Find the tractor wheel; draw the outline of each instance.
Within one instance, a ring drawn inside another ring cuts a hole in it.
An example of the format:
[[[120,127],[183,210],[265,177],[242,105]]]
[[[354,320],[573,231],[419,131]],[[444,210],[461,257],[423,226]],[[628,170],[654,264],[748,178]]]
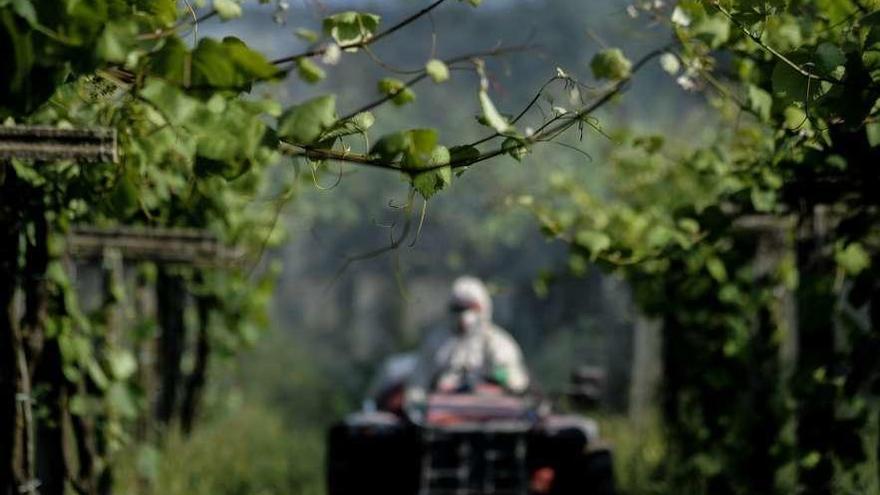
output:
[[[610,450],[604,449],[588,452],[585,456],[584,482],[585,489],[582,491],[591,495],[612,495],[616,494],[612,455]]]
[[[326,470],[328,495],[360,495],[372,493],[378,493],[390,495],[416,495],[418,488],[419,471],[417,445],[412,434],[408,428],[380,429],[353,427],[346,424],[340,424],[333,427],[329,432]]]

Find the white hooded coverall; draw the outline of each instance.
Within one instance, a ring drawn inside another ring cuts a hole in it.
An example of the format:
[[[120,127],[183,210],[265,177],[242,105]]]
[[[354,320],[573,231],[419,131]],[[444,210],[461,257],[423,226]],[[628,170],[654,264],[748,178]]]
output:
[[[492,302],[485,285],[478,279],[471,277],[460,277],[453,285],[451,306],[468,309],[455,312],[458,319],[457,328],[449,328],[425,342],[421,350],[419,361],[409,383],[408,398],[412,400],[420,400],[428,390],[455,390],[466,384],[476,385],[481,382],[495,382],[514,394],[524,392],[529,384],[529,377],[523,362],[522,353],[517,343],[507,332],[492,322]]]

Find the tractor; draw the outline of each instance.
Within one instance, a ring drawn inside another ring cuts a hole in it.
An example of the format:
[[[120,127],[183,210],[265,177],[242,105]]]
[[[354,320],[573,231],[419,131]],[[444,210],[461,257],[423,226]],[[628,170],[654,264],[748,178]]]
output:
[[[422,404],[403,404],[404,380],[386,380],[386,386],[377,387],[363,409],[350,415],[329,430],[327,461],[328,495],[610,495],[614,493],[611,449],[601,440],[596,422],[579,416],[554,414],[547,400],[534,395],[511,396],[489,382],[458,393],[432,393]]]

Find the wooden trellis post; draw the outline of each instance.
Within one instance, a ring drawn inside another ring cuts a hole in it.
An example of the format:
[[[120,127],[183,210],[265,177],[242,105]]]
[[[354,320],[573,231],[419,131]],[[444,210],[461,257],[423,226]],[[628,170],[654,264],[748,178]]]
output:
[[[18,255],[22,201],[27,199],[15,174],[8,173],[8,161],[13,159],[37,162],[49,162],[67,160],[79,163],[118,162],[116,131],[111,128],[79,129],[62,129],[45,126],[0,126],[0,229],[4,233],[0,250],[0,278],[4,281],[0,293],[0,348],[4,349],[0,365],[0,473],[0,490],[12,485],[20,493],[36,493],[41,484],[36,475],[35,443],[30,376],[32,363],[27,362],[26,343],[16,315],[14,300],[19,276]],[[60,493],[63,489],[63,480],[46,479],[42,484],[43,493]],[[42,314],[37,311],[29,323],[31,333],[42,325]],[[56,456],[43,459],[43,464],[56,462]],[[40,297],[41,289],[32,297]],[[51,471],[57,466],[46,466]]]
[[[115,253],[123,262],[151,262],[160,266],[159,276],[156,282],[156,308],[162,333],[154,350],[148,345],[138,349],[139,368],[156,365],[159,393],[155,401],[157,420],[162,424],[168,424],[176,414],[178,402],[182,400],[182,416],[184,429],[188,429],[187,414],[194,414],[207,365],[209,346],[206,330],[207,320],[204,301],[198,301],[200,323],[194,367],[187,380],[182,374],[181,364],[186,343],[186,334],[183,313],[186,302],[184,281],[180,278],[162,269],[167,266],[182,265],[198,268],[235,265],[243,259],[243,251],[224,245],[215,235],[199,229],[124,226],[109,228],[85,227],[72,227],[66,238],[67,256],[71,259],[85,261],[103,261],[107,253]],[[144,434],[150,430],[148,419],[139,426]],[[152,306],[140,300],[138,307]],[[145,389],[150,388],[145,381],[142,385]],[[145,373],[141,379],[150,380]]]
[[[99,162],[117,163],[118,158],[116,130],[111,128],[77,129],[63,129],[44,126],[0,126],[0,160],[13,158],[38,161],[72,160],[80,163]]]
[[[148,261],[163,264],[181,264],[201,267],[233,264],[242,258],[241,250],[227,247],[212,234],[203,230],[182,228],[162,228],[124,226],[109,228],[83,227],[73,227],[67,237],[67,254],[75,259],[88,260],[100,260],[107,249],[117,250],[125,261]]]

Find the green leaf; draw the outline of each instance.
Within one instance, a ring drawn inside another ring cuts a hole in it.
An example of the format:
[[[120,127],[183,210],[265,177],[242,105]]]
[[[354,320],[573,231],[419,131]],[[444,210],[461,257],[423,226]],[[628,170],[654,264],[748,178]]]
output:
[[[194,115],[199,106],[199,101],[194,98],[187,95],[180,89],[157,79],[148,79],[144,87],[139,95],[154,105],[161,113],[162,118],[170,120],[169,124],[174,125],[182,125]]]
[[[449,69],[445,63],[437,59],[433,59],[427,62],[425,69],[427,73],[435,83],[439,83],[447,81],[449,78]]]
[[[414,129],[406,132],[410,134],[409,145],[409,149],[406,150],[404,160],[406,166],[409,167],[419,168],[430,162],[434,154],[438,141],[438,135],[436,130],[432,129]]]
[[[723,262],[718,258],[713,256],[706,260],[706,266],[707,270],[714,280],[720,283],[726,282],[728,278],[727,270]]]
[[[401,90],[405,87],[405,83],[399,79],[393,78],[382,78],[378,83],[378,91],[383,94],[387,96],[391,96],[395,94]]]
[[[106,390],[110,382],[109,378],[96,360],[92,359],[92,360],[87,361],[87,371],[88,375],[95,384],[100,390]]]
[[[483,112],[483,116],[488,124],[500,134],[504,134],[510,131],[512,127],[504,117],[499,113],[494,104],[485,90],[481,90],[479,93],[480,104]]]
[[[21,95],[26,92],[30,96],[36,82],[31,80],[31,71],[36,61],[34,50],[33,37],[30,30],[22,27],[15,20],[10,12],[4,9],[0,9],[0,41],[6,51],[2,55],[2,66],[6,68],[13,68],[12,72],[3,74],[3,81],[0,85],[0,102],[16,107],[23,105]]]
[[[822,461],[822,456],[820,452],[814,450],[810,452],[806,455],[801,458],[800,463],[802,468],[808,469],[812,468],[818,465]]]
[[[871,147],[876,147],[880,146],[880,123],[874,122],[865,125],[868,142]]]
[[[803,109],[793,106],[787,106],[783,113],[785,128],[793,131],[804,127],[808,127],[810,124],[807,118],[807,115]]]
[[[132,418],[136,416],[138,412],[137,405],[131,391],[123,383],[113,383],[106,392],[106,400],[110,410],[116,415],[126,418]]]
[[[336,121],[335,95],[327,95],[312,99],[291,108],[283,114],[279,120],[278,135],[296,144],[305,145],[311,144],[319,138],[323,132],[331,128]]]
[[[361,43],[370,39],[376,31],[379,25],[380,19],[379,15],[351,11],[347,11],[330,16],[323,20],[323,29],[326,34],[334,38],[337,43],[341,45],[348,45]]]
[[[263,55],[249,48],[244,42],[234,37],[226,37],[220,42],[210,38],[203,38],[193,52],[192,57],[192,82],[193,86],[204,90],[210,87],[241,91],[248,90],[251,84],[256,81],[273,79],[283,74],[273,64],[269,63]]]
[[[237,91],[244,91],[249,89],[251,84],[257,81],[275,79],[283,74],[261,54],[251,49],[242,40],[228,35],[221,43],[211,38],[203,38],[192,54],[192,85],[203,90],[211,88],[227,89]]]
[[[338,122],[333,128],[321,135],[322,140],[333,139],[350,135],[365,133],[369,128],[373,126],[375,122],[375,118],[371,112],[362,112],[357,114],[353,117],[347,120]]]
[[[480,157],[481,153],[476,147],[466,145],[452,147],[449,151],[451,163],[461,163],[474,160]]]
[[[402,155],[402,160],[401,164],[403,168],[410,171],[424,168],[432,163],[438,164],[442,161],[449,163],[449,151],[445,149],[438,150],[438,136],[435,129],[414,129],[406,131],[385,135],[371,148],[370,155],[383,161],[392,162]]]
[[[751,189],[750,194],[750,198],[753,206],[757,211],[764,212],[770,212],[776,207],[777,194],[775,191],[762,189],[756,187]]]
[[[125,349],[114,349],[107,354],[108,362],[111,374],[115,380],[123,381],[132,376],[137,369],[137,363],[133,355]]]
[[[611,247],[611,238],[606,234],[599,231],[586,229],[588,230],[579,230],[575,236],[575,242],[591,253],[591,259],[595,260],[598,256]]]
[[[150,25],[155,28],[164,27],[169,27],[177,21],[178,17],[177,0],[134,0],[140,13],[148,13],[151,18],[149,19]]]
[[[820,81],[814,79],[812,80],[786,62],[780,60],[775,64],[771,77],[773,92],[773,97],[779,100],[781,104],[787,106],[792,104],[803,107],[805,102],[813,100],[820,93],[821,89]],[[789,57],[796,64],[800,63],[805,57],[794,54]]]
[[[125,218],[134,213],[137,209],[139,205],[138,200],[138,190],[129,173],[121,174],[109,198],[110,206],[115,213],[121,218]]]
[[[179,37],[172,37],[167,39],[164,45],[161,49],[149,58],[149,73],[165,80],[170,83],[178,85],[182,85],[184,81],[184,76],[186,69],[188,49],[184,42]]]
[[[192,69],[192,84],[196,86],[232,88],[240,85],[243,81],[228,56],[226,50],[221,43],[214,39],[208,38],[203,38],[193,52],[191,65]]]
[[[527,145],[524,141],[511,137],[509,137],[503,141],[502,148],[505,152],[516,160],[521,161],[527,155],[529,150]]]
[[[389,162],[393,161],[399,156],[410,148],[411,136],[409,132],[399,132],[390,134],[384,136],[377,141],[371,149],[370,154],[378,158]]]
[[[25,19],[31,27],[38,25],[37,16],[35,9],[31,0],[11,0],[12,10],[19,16]]]
[[[819,45],[816,51],[817,65],[822,73],[828,75],[833,75],[839,71],[846,63],[846,57],[842,50],[837,45],[826,42]]]
[[[660,135],[649,135],[647,136],[640,136],[633,140],[633,144],[644,149],[648,154],[655,154],[663,148],[665,141],[664,137]]]
[[[398,106],[402,106],[407,104],[413,102],[416,98],[414,91],[409,88],[405,88],[395,96],[392,100],[394,104]]]
[[[593,74],[596,79],[605,79],[615,81],[623,80],[631,76],[632,63],[628,60],[620,49],[613,48],[604,50],[596,54],[593,58],[590,65]]]
[[[233,62],[235,66],[248,80],[253,79],[267,80],[280,76],[281,72],[276,66],[268,61],[263,54],[252,49],[245,43],[236,37],[228,36],[222,39],[222,44],[226,51],[228,57]]]
[[[155,446],[148,444],[138,446],[135,464],[139,476],[151,483],[155,483],[159,478],[161,472],[162,460],[162,453]]]
[[[728,40],[730,36],[730,22],[724,17],[719,14],[714,16],[704,18],[695,24],[691,29],[694,34],[700,39],[706,42],[713,49],[718,48]]]
[[[482,4],[482,0],[459,0],[462,1],[467,1],[470,5],[474,7],[477,7]]]
[[[752,84],[747,84],[747,102],[752,111],[760,117],[763,121],[767,122],[770,118],[773,100],[771,95],[762,89]]]
[[[680,228],[689,234],[695,235],[700,232],[700,225],[698,221],[692,218],[681,218],[677,223]]]
[[[849,244],[844,249],[838,249],[835,255],[835,259],[838,265],[843,268],[846,273],[851,276],[857,275],[866,269],[871,265],[870,255],[868,253],[860,243],[854,242]]]
[[[294,33],[297,37],[305,41],[310,43],[314,43],[318,41],[319,37],[318,33],[312,30],[304,28],[297,28]]]
[[[446,166],[434,169],[426,172],[418,173],[412,176],[412,185],[423,197],[425,201],[441,190],[447,185],[451,183],[452,177],[451,167]],[[431,154],[430,159],[427,164],[430,167],[436,167],[442,165],[449,164],[451,156],[449,150],[443,146],[436,146]]]
[[[433,151],[429,163],[431,166],[444,165],[448,165],[451,160],[451,154],[449,150],[444,146],[437,146]]]
[[[407,104],[415,100],[415,94],[404,82],[394,78],[384,78],[379,81],[378,87],[379,92],[387,96],[392,97],[392,101],[395,105],[400,106]]]
[[[111,22],[106,25],[97,42],[96,47],[96,53],[99,58],[109,62],[120,63],[124,63],[137,44],[138,27],[136,23],[132,21],[121,21],[117,22]]]
[[[228,20],[240,17],[242,14],[242,9],[239,2],[236,0],[214,0],[213,5],[221,19]]]
[[[311,60],[307,58],[300,58],[297,62],[298,74],[301,79],[309,83],[313,84],[318,82],[325,78],[326,74],[324,70]]]

